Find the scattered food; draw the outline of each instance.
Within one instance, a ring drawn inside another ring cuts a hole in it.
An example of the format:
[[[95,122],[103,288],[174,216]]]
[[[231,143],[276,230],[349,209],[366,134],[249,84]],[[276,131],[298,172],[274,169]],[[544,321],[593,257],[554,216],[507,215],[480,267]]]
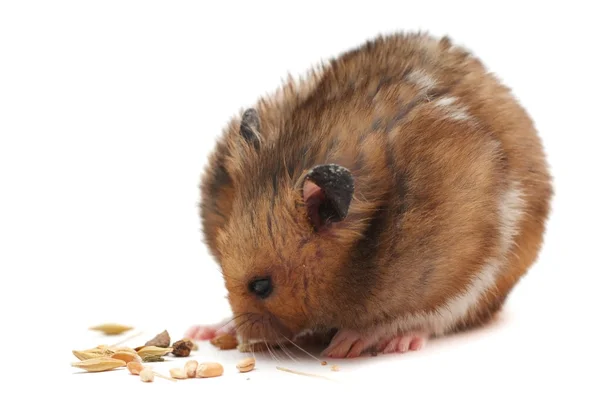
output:
[[[188,361],[187,361],[184,367],[184,369],[186,373],[188,378],[194,378],[196,375],[197,368],[199,363],[195,360],[190,360]]]
[[[132,361],[126,364],[129,371],[132,375],[140,375],[140,372],[145,368],[141,363],[134,361]]]
[[[170,336],[167,330],[164,330],[164,331],[157,335],[153,338],[145,343],[145,346],[154,346],[164,348],[168,348],[170,345],[171,341]]]
[[[251,371],[254,369],[256,360],[252,357],[250,357],[237,362],[239,363],[235,366],[239,371],[243,373]]]
[[[103,332],[106,335],[118,335],[127,331],[133,329],[133,327],[112,323],[108,323],[99,325],[89,328],[91,330],[95,330]]]
[[[332,365],[331,370],[332,371],[336,372],[339,371],[339,366],[337,365]]]
[[[328,364],[327,361],[321,361],[321,365],[324,366],[326,366]]]
[[[120,360],[108,357],[99,357],[85,360],[78,362],[72,363],[72,366],[83,369],[89,372],[98,372],[112,370],[121,367],[125,367],[126,365],[125,361]]]
[[[139,355],[143,362],[155,362],[164,361],[163,356],[173,351],[173,348],[165,348],[153,346],[144,346],[137,351],[138,355]]]
[[[153,382],[154,380],[154,373],[151,369],[147,368],[144,368],[140,373],[139,375],[142,382]]]
[[[212,363],[204,363],[200,364],[197,368],[196,375],[197,378],[204,378],[217,377],[223,375],[224,369],[222,365],[218,363],[210,362]]]
[[[121,360],[127,362],[125,363],[133,362],[131,361],[137,362],[141,361],[141,360],[140,356],[136,353],[132,353],[128,351],[118,351],[116,352],[110,356],[112,358]]]
[[[188,357],[190,354],[193,347],[193,343],[191,341],[181,340],[176,342],[175,342],[172,347],[172,353],[174,356],[181,357]]]
[[[215,346],[222,350],[227,350],[234,349],[238,346],[238,342],[236,337],[230,334],[222,334],[210,339],[210,343]]]
[[[192,344],[192,351],[197,351],[199,348],[196,342],[189,338],[183,338],[183,341],[185,341]]]
[[[184,369],[180,368],[171,368],[170,371],[171,377],[177,379],[184,379],[188,378],[187,373]]]

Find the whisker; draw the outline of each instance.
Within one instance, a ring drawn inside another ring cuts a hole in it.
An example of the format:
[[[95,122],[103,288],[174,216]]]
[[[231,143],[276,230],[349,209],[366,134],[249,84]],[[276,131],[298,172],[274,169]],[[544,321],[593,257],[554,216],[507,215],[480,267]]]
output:
[[[314,359],[319,362],[322,362],[322,360],[310,353],[301,347],[290,339],[284,335],[283,334],[281,335],[289,341],[289,342],[297,348],[305,353]]]

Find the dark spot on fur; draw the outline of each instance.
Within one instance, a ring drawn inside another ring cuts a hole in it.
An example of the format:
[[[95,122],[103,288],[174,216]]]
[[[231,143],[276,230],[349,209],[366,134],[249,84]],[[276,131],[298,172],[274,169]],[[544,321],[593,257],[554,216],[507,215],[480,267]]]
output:
[[[371,130],[375,130],[374,131],[378,130],[382,127],[383,123],[383,120],[379,118],[375,119],[377,120],[374,120],[371,126]]]

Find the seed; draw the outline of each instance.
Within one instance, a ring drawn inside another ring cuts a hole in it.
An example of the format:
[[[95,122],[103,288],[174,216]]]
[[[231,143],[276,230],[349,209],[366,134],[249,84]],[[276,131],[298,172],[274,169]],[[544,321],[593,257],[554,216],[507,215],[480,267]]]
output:
[[[172,348],[164,348],[153,346],[146,346],[141,348],[137,352],[138,356],[145,362],[162,361],[162,356],[167,354],[173,350]]]
[[[120,360],[107,357],[99,357],[85,360],[78,362],[72,363],[72,366],[83,369],[89,372],[98,372],[110,370],[121,367],[125,367],[126,365],[125,361]]]
[[[152,370],[148,368],[145,368],[139,373],[141,381],[146,382],[153,382],[154,380],[154,374]]]
[[[184,341],[191,343],[192,347],[192,351],[196,351],[199,349],[198,345],[194,341],[189,338],[183,338],[183,342]]]
[[[238,346],[238,342],[236,337],[230,334],[222,334],[210,339],[210,343],[215,346],[222,350],[227,350],[234,349]]]
[[[137,353],[133,348],[125,347],[120,347],[116,346],[118,347],[113,348],[114,352],[129,352],[134,354],[138,354]]]
[[[224,369],[222,365],[218,363],[201,363],[197,368],[196,377],[201,378],[217,377],[223,375]]]
[[[134,361],[138,362],[142,360],[141,359],[136,353],[133,353],[125,351],[119,351],[111,355],[111,358],[119,359],[124,361],[127,363]]]
[[[82,361],[94,358],[99,358],[103,356],[105,356],[105,354],[99,351],[85,350],[87,351],[80,351],[72,350],[73,354],[80,360]]]
[[[196,375],[197,368],[199,363],[195,360],[190,360],[188,361],[187,361],[184,367],[185,370],[188,378],[194,378]]]
[[[117,335],[130,330],[134,327],[111,323],[107,323],[105,324],[99,325],[89,328],[91,330],[95,330],[100,331],[107,335]]]
[[[321,361],[321,365],[324,366],[326,366],[328,364],[327,361]]]
[[[193,347],[193,343],[190,341],[183,340],[179,340],[173,344],[172,349],[173,349],[172,354],[178,357],[188,357],[190,354]]]
[[[331,370],[332,371],[336,372],[339,371],[339,366],[337,365],[332,365]]]
[[[248,372],[254,369],[256,360],[252,357],[249,357],[238,362],[237,366],[236,367],[240,372],[245,373],[243,372]]]
[[[169,347],[171,341],[170,338],[169,334],[165,329],[164,331],[157,335],[152,339],[146,342],[144,346],[154,346],[158,347],[165,348]]]
[[[141,363],[134,361],[130,361],[132,362],[127,363],[127,367],[131,374],[134,375],[140,375],[141,371],[145,368]]]
[[[181,368],[172,368],[169,370],[172,378],[179,379],[185,379],[187,378],[187,374],[185,370]]]

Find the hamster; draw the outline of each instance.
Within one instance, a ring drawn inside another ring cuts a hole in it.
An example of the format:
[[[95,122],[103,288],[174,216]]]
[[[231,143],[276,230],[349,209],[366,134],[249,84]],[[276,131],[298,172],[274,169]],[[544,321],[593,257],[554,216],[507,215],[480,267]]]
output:
[[[428,33],[398,33],[378,36],[310,70],[304,78],[286,81],[275,93],[263,97],[231,118],[218,139],[201,178],[199,209],[205,243],[222,271],[233,316],[229,325],[201,325],[189,329],[188,337],[208,339],[220,331],[235,334],[241,343],[267,342],[275,345],[302,335],[334,332],[322,356],[347,359],[367,353],[399,353],[418,350],[430,339],[486,324],[501,308],[514,287],[537,259],[543,243],[554,190],[545,151],[532,120],[509,89],[472,53],[447,37],[437,38]]]

